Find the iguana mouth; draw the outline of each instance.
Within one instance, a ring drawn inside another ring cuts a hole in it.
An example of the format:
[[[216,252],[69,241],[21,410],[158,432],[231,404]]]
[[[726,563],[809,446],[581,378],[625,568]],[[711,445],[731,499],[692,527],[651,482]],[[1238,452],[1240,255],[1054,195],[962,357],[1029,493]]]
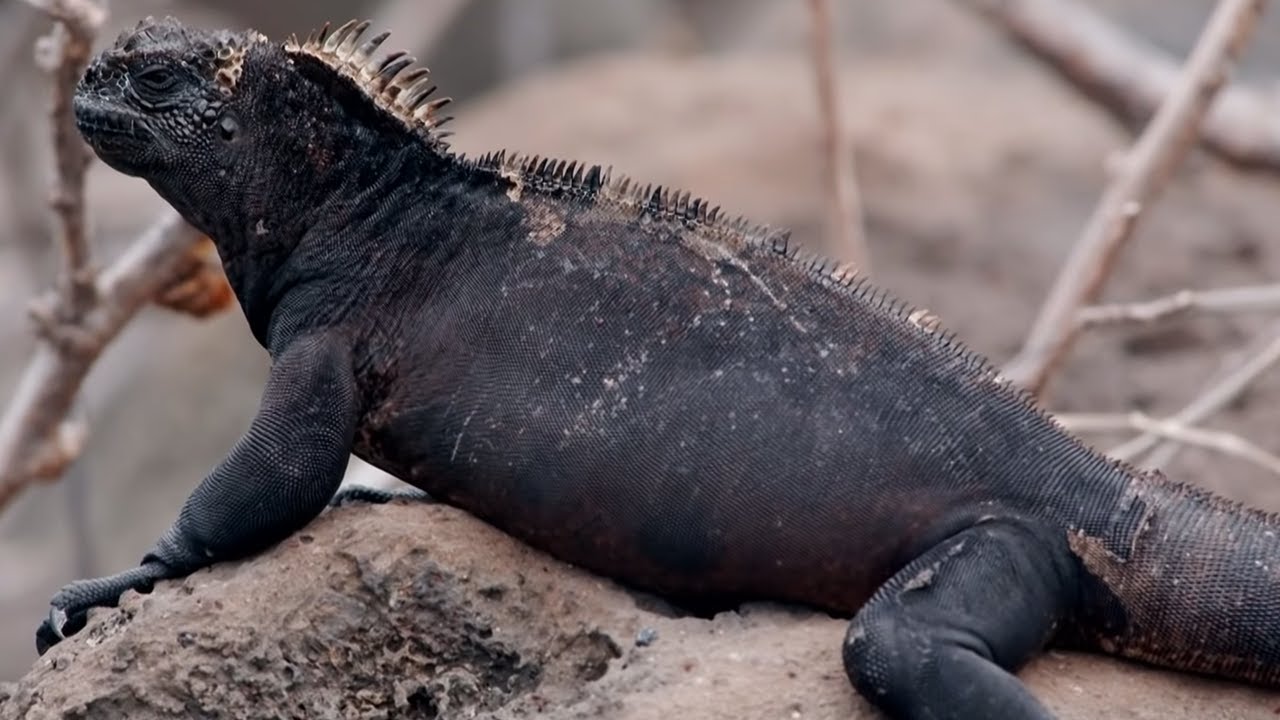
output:
[[[153,135],[144,116],[135,112],[106,104],[102,104],[78,96],[74,100],[74,110],[78,129],[85,137],[90,138],[95,145],[104,140],[123,137],[135,140],[149,140]]]

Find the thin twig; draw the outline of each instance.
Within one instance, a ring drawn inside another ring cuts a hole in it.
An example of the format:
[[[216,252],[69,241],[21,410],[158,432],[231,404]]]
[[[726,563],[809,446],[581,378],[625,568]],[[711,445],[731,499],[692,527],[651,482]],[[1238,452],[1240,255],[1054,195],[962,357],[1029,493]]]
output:
[[[6,506],[27,483],[57,478],[80,452],[85,430],[67,420],[74,399],[95,360],[131,318],[189,263],[188,252],[202,236],[173,213],[168,213],[98,276],[95,286],[97,300],[75,327],[75,342],[42,342],[37,348],[0,423],[0,508]]]
[[[1195,139],[1198,125],[1218,88],[1225,82],[1235,58],[1239,55],[1261,11],[1264,0],[1221,0],[1198,40],[1174,92],[1169,94],[1137,141],[1129,157],[1104,194],[1050,292],[1020,352],[1004,370],[1007,377],[1036,393],[1041,393],[1051,373],[1063,359],[1077,335],[1076,315],[1080,307],[1094,299],[1110,273],[1121,247],[1129,239],[1143,210],[1152,203]]]
[[[1077,329],[1081,330],[1102,325],[1125,323],[1150,323],[1193,310],[1218,313],[1232,313],[1280,310],[1280,283],[1205,290],[1184,289],[1169,295],[1142,302],[1109,304],[1082,308],[1077,315]]]
[[[840,256],[855,264],[861,273],[870,274],[870,257],[858,188],[855,175],[853,150],[840,118],[835,66],[836,62],[830,5],[828,0],[809,0],[813,37],[812,48],[816,87],[823,134],[823,152],[827,178],[828,204],[828,246]]]
[[[1178,82],[1177,60],[1151,43],[1124,30],[1085,3],[1074,0],[960,0],[964,4],[979,11],[1014,40],[1119,119],[1135,127],[1146,121]],[[1201,139],[1207,149],[1236,164],[1280,170],[1280,99],[1262,89],[1235,85],[1223,88],[1201,125]]]
[[[85,177],[92,155],[77,131],[72,103],[74,90],[88,62],[98,29],[105,20],[105,11],[98,3],[87,0],[27,0],[33,5],[49,14],[56,22],[51,32],[37,42],[37,57],[41,65],[52,73],[50,115],[57,173],[51,204],[58,226],[58,243],[62,250],[64,269],[60,277],[62,300],[58,309],[61,320],[73,322],[87,310],[92,301],[93,286],[84,218],[84,193]]]
[[[1160,420],[1138,412],[1122,414],[1060,414],[1056,419],[1069,430],[1079,433],[1135,430],[1181,444],[1207,448],[1254,463],[1280,476],[1280,458],[1270,453],[1244,438],[1228,432],[1189,427],[1173,419]]]
[[[1186,410],[1187,424],[1197,424],[1233,401],[1258,377],[1280,361],[1280,323],[1271,333],[1261,337],[1243,356],[1247,359],[1237,367],[1230,369],[1215,380],[1200,397],[1208,397],[1197,407],[1188,406]],[[1155,445],[1146,455],[1146,462],[1166,466],[1174,460],[1180,446],[1174,443],[1163,442]]]
[[[1211,415],[1230,403],[1256,379],[1280,360],[1280,322],[1257,342],[1258,347],[1240,364],[1215,381],[1182,409],[1170,417],[1169,421],[1185,427],[1198,425]],[[1120,459],[1135,460],[1149,452],[1159,444],[1160,437],[1154,433],[1145,433],[1111,450],[1110,454]]]

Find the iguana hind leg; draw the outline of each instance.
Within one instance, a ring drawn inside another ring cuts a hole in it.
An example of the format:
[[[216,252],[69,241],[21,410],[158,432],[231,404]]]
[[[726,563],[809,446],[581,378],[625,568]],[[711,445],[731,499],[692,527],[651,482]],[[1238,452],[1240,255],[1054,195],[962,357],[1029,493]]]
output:
[[[1042,648],[1074,606],[1076,571],[1063,533],[1019,520],[993,520],[975,525],[938,544],[893,576],[854,617],[845,640],[843,655],[847,674],[864,697],[896,719],[1049,719],[1053,717],[1011,673]]]
[[[52,598],[50,615],[37,631],[36,645],[40,655],[64,637],[83,627],[90,607],[115,605],[123,592],[131,589],[148,591],[156,580],[181,577],[219,561],[250,555],[278,542],[320,514],[340,484],[350,455],[358,409],[349,353],[338,338],[313,336],[295,340],[275,358],[257,415],[248,430],[226,458],[198,486],[182,507],[179,517],[137,567],[112,576],[70,583]]]

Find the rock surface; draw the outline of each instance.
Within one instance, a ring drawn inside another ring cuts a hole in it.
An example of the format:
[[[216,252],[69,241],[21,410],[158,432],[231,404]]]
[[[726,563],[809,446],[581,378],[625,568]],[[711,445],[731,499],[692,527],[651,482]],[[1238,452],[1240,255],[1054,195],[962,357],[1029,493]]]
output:
[[[221,564],[182,581],[163,583],[150,595],[129,594],[119,609],[95,611],[87,629],[41,658],[25,679],[0,689],[0,720],[131,718],[594,718],[800,718],[853,720],[879,717],[848,685],[838,657],[844,621],[795,608],[756,604],[709,618],[681,617],[659,601],[566,566],[447,506],[394,505],[333,510],[281,545],[250,562]],[[1065,720],[1090,718],[1196,720],[1271,718],[1280,710],[1280,695],[1094,657],[1050,653],[1022,673],[1029,684]]]

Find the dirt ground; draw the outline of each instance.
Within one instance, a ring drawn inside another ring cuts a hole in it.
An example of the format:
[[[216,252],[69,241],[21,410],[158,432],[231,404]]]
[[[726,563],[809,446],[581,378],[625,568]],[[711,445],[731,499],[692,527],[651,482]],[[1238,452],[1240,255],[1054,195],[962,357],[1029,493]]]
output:
[[[31,717],[117,717],[122,708],[147,708],[136,717],[251,717],[256,707],[285,707],[285,695],[306,703],[310,717],[448,717],[456,707],[512,718],[550,709],[553,717],[861,717],[866,710],[848,690],[837,657],[843,622],[782,607],[756,606],[708,620],[651,614],[609,583],[567,570],[447,511],[385,507],[360,520],[327,519],[260,561],[218,568],[103,617],[90,636],[35,664],[0,710],[0,718]],[[980,66],[884,62],[852,65],[841,75],[868,216],[876,278],[900,296],[935,311],[967,344],[999,361],[1009,358],[1105,182],[1105,159],[1127,141],[1122,131],[1033,66],[988,72]],[[474,152],[503,146],[611,165],[639,179],[683,187],[761,221],[792,227],[801,240],[817,243],[822,200],[808,69],[801,56],[727,56],[680,59],[624,55],[597,59],[537,77],[467,107],[455,124],[457,147]],[[1140,299],[1178,290],[1274,281],[1279,275],[1277,180],[1240,174],[1198,154],[1144,224],[1106,294],[1113,300]],[[1090,334],[1077,348],[1048,401],[1059,410],[1171,412],[1274,318],[1241,316],[1192,318]],[[1122,664],[1050,655],[1027,670],[1027,679],[1065,717],[1271,718],[1280,707],[1276,696]],[[199,366],[203,394],[255,393],[234,360],[254,350],[234,317],[211,326],[164,326],[192,343],[160,346],[139,368]],[[218,457],[243,419],[207,411],[209,438],[148,441],[127,456],[98,453],[96,493],[111,493],[110,478],[168,477],[174,446],[186,462]],[[1280,481],[1252,466],[1203,451],[1186,450],[1167,472],[1269,509],[1280,509]],[[1280,451],[1270,431],[1280,420],[1280,375],[1266,376],[1212,423]],[[133,560],[173,515],[156,503],[100,521],[105,535],[135,533],[139,539],[102,561],[113,569]],[[97,448],[187,422],[139,408],[94,428]],[[26,648],[47,590],[4,615],[4,633]],[[189,376],[147,375],[147,392],[157,398],[189,398]],[[334,685],[322,679],[327,668],[352,661],[368,669]],[[637,648],[634,637],[647,627],[659,631],[656,643]],[[179,500],[190,484],[159,489]],[[200,364],[211,347],[220,362]]]

